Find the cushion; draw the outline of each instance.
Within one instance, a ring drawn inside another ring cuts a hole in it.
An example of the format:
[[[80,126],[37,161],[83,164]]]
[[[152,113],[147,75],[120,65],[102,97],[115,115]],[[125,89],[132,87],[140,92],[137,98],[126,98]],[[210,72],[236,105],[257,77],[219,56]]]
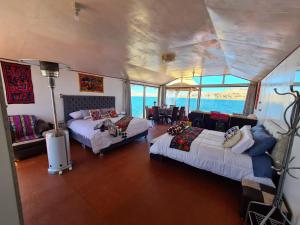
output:
[[[104,109],[100,109],[102,114],[108,114],[112,111],[115,111],[115,108],[102,108]]]
[[[236,135],[239,130],[239,127],[237,126],[235,126],[231,128],[227,131],[226,131],[224,136],[225,138],[225,142],[228,138],[229,139],[235,135]]]
[[[258,125],[257,125],[251,128],[252,132],[260,131],[261,130],[265,130],[265,129],[262,124]]]
[[[88,111],[91,111],[87,109],[85,110],[80,110],[81,113],[83,118],[89,116],[90,116],[90,112]]]
[[[11,129],[12,135],[13,133],[14,142],[20,142],[28,140],[32,140],[40,137],[41,136],[35,133],[36,117],[32,115],[13,115],[15,116],[10,116],[8,117]]]
[[[255,142],[253,146],[249,149],[249,155],[251,156],[255,156],[264,155],[266,151],[271,152],[271,151],[276,143],[276,139],[269,134],[263,129],[259,130],[255,131],[257,132],[253,132],[253,138]]]
[[[184,123],[179,123],[181,124],[172,126],[167,130],[168,134],[174,136],[181,133],[186,127]]]
[[[249,149],[254,143],[254,142],[251,131],[250,129],[243,128],[245,129],[241,129],[241,138],[239,142],[231,148],[231,150],[232,152],[241,154],[242,153]]]
[[[90,115],[93,121],[94,120],[98,120],[102,118],[100,109],[92,109],[94,110],[89,110]]]
[[[76,111],[71,113],[68,115],[74,119],[79,119],[83,118],[81,111]]]
[[[109,112],[110,117],[115,118],[113,117],[118,117],[118,115],[116,111],[114,110]]]
[[[255,177],[263,177],[272,178],[273,173],[272,166],[272,160],[268,155],[264,154],[264,155],[253,156],[252,159],[253,172]]]
[[[241,131],[238,129],[236,133],[232,136],[229,138],[225,139],[224,143],[223,144],[224,147],[226,148],[230,148],[237,144],[240,141],[241,137]]]

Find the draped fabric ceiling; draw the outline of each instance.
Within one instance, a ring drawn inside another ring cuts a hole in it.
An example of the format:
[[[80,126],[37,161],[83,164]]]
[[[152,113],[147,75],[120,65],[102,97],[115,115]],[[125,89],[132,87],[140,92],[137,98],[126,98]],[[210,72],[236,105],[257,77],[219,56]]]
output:
[[[74,19],[74,0],[29,0],[25,1],[13,0],[0,0],[0,57],[14,60],[27,59],[36,59],[60,62],[68,65],[74,70],[82,71],[120,78],[127,76],[132,80],[156,84],[163,84],[183,76],[190,76],[194,73],[208,75],[228,73],[251,80],[256,81],[268,74],[275,66],[300,44],[300,0],[294,0],[170,0],[77,0],[82,5],[78,21]],[[174,61],[167,63],[161,60],[161,55],[170,52],[175,53],[176,57]]]

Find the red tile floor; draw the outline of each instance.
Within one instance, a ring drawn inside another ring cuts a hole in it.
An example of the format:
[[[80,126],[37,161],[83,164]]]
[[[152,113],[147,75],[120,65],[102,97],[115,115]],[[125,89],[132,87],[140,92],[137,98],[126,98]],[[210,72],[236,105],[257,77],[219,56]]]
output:
[[[195,224],[212,225],[241,225],[242,221],[239,214],[240,187],[238,183],[209,173],[200,171],[168,160],[154,160],[149,158],[148,149],[150,139],[164,133],[168,127],[161,125],[150,129],[148,138],[148,142],[142,138],[122,147],[109,152],[102,158],[92,154],[90,150],[85,150],[76,142],[72,142],[71,147],[72,158],[74,162],[73,171],[65,173],[61,176],[47,174],[48,163],[46,154],[21,161],[16,164],[25,225],[119,225],[166,225],[170,224],[175,225]]]

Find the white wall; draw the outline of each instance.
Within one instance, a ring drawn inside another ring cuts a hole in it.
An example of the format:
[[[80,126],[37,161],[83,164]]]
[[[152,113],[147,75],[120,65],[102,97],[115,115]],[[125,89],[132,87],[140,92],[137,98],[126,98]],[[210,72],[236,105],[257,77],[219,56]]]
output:
[[[273,90],[275,87],[281,92],[289,92],[289,85],[292,84],[295,78],[295,73],[296,69],[299,69],[300,61],[300,48],[299,48],[293,53],[284,61],[262,81],[261,95],[259,101],[261,102],[258,107],[256,113],[260,121],[267,119],[272,119],[277,121],[280,125],[284,126],[283,118],[283,114],[285,109],[291,102],[292,98],[285,96],[279,96],[275,94]],[[295,224],[300,224],[300,181],[287,176],[284,190],[288,201],[290,204],[294,214]],[[296,166],[300,166],[300,139],[298,136],[294,142],[292,155],[296,156],[293,165]],[[297,176],[300,177],[300,170],[292,172]]]
[[[116,110],[119,112],[123,111],[122,108],[122,95],[123,91],[122,86],[122,81],[119,79],[104,77],[104,93],[96,93],[79,92],[79,86],[78,73],[72,71],[62,70],[60,72],[60,77],[56,79],[55,95],[57,108],[58,120],[63,120],[63,100],[59,96],[60,94],[71,95],[93,95],[116,96]],[[53,121],[52,112],[51,102],[50,91],[48,87],[48,82],[47,78],[41,76],[40,73],[39,67],[35,66],[31,66],[32,78],[33,85],[35,98],[35,104],[9,104],[7,108],[8,115],[19,114],[34,114],[39,118],[43,119],[47,121]]]

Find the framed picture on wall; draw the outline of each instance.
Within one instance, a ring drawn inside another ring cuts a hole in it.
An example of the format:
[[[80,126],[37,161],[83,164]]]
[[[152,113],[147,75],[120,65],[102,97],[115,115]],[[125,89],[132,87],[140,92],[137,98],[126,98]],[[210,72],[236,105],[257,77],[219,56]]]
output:
[[[103,93],[104,91],[103,77],[97,76],[98,75],[93,75],[81,73],[79,73],[79,80],[80,92],[90,92]]]

